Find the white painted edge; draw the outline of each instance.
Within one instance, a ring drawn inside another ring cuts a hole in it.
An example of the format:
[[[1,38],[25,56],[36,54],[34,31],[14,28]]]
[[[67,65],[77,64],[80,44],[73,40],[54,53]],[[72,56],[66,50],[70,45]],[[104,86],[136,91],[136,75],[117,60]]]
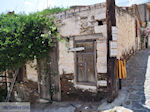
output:
[[[97,82],[98,86],[106,87],[107,85],[107,81],[105,80],[101,80]]]
[[[78,51],[82,51],[86,49],[83,47],[78,47],[76,48],[72,48],[68,49],[68,51],[73,52]]]
[[[96,92],[97,87],[95,86],[83,85],[76,84],[75,87],[76,88],[84,90],[82,91],[87,90],[91,92]]]

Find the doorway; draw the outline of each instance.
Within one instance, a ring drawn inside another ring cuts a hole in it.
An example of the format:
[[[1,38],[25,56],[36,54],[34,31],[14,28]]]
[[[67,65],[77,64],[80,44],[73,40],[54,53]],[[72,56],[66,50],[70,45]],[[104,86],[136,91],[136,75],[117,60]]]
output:
[[[95,71],[96,66],[95,68],[96,60],[96,56],[95,41],[93,40],[77,40],[79,41],[75,41],[75,46],[76,48],[83,47],[84,47],[84,50],[82,51],[76,51],[76,66],[75,64],[76,70],[76,82],[80,84],[85,84],[88,85],[86,84],[90,85],[88,84],[96,85],[96,74],[95,76],[96,72],[95,73],[96,69]]]

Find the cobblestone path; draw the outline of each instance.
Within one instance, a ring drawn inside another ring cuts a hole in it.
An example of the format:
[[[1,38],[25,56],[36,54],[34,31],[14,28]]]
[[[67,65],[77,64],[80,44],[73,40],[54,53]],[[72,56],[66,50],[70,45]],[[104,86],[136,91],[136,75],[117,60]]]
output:
[[[127,63],[127,75],[128,73],[127,79],[122,81],[122,83],[123,89],[127,91],[126,97],[124,102],[122,106],[131,110],[134,112],[150,112],[150,49],[145,49],[147,50],[138,51],[135,55],[131,57]]]

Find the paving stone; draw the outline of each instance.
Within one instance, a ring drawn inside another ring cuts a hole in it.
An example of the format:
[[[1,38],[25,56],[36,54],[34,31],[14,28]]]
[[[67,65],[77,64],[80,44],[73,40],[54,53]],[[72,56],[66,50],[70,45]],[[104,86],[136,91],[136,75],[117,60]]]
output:
[[[140,102],[137,102],[133,101],[132,104],[133,108],[135,108],[140,109],[144,107],[140,104],[138,103]]]
[[[145,94],[144,91],[139,91],[136,93],[143,96]]]
[[[133,112],[149,112],[146,110],[133,110]]]
[[[132,91],[136,91],[136,89],[134,88],[129,88],[129,93],[134,92]]]
[[[130,101],[129,100],[125,102],[126,105],[130,105]]]
[[[130,100],[135,101],[140,101],[141,100],[139,96],[136,94],[131,94],[129,97]]]
[[[145,99],[141,99],[141,103],[144,104],[145,104]]]

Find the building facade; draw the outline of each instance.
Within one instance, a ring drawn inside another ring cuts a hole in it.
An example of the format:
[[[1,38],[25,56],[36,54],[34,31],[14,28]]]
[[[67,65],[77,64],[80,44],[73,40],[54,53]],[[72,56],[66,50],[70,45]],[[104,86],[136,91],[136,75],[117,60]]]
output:
[[[108,89],[108,85],[107,62],[107,35],[106,12],[106,7],[105,3],[95,4],[95,5],[80,7],[75,7],[69,10],[54,15],[56,19],[56,23],[58,24],[58,31],[60,32],[60,36],[62,40],[56,43],[54,50],[55,53],[50,54],[51,58],[50,71],[53,71],[55,74],[49,84],[41,81],[46,79],[44,78],[38,79],[39,86],[39,92],[42,92],[41,97],[51,98],[45,94],[50,94],[48,91],[43,93],[47,86],[51,84],[54,90],[53,94],[52,96],[54,100],[84,100],[99,101],[103,98],[107,97]],[[112,27],[113,39],[111,42],[111,57],[117,57],[117,59],[126,59],[129,55],[133,54],[136,50],[140,49],[140,31],[138,27],[140,21],[137,19],[136,12],[134,7],[126,8],[116,7],[116,27]],[[39,77],[44,76],[41,72],[40,76],[35,74],[35,72],[31,72],[33,68],[27,65],[27,75],[31,74],[30,78],[32,81],[32,74],[34,73],[34,78],[35,76]],[[41,89],[43,86],[44,84],[44,90]]]

